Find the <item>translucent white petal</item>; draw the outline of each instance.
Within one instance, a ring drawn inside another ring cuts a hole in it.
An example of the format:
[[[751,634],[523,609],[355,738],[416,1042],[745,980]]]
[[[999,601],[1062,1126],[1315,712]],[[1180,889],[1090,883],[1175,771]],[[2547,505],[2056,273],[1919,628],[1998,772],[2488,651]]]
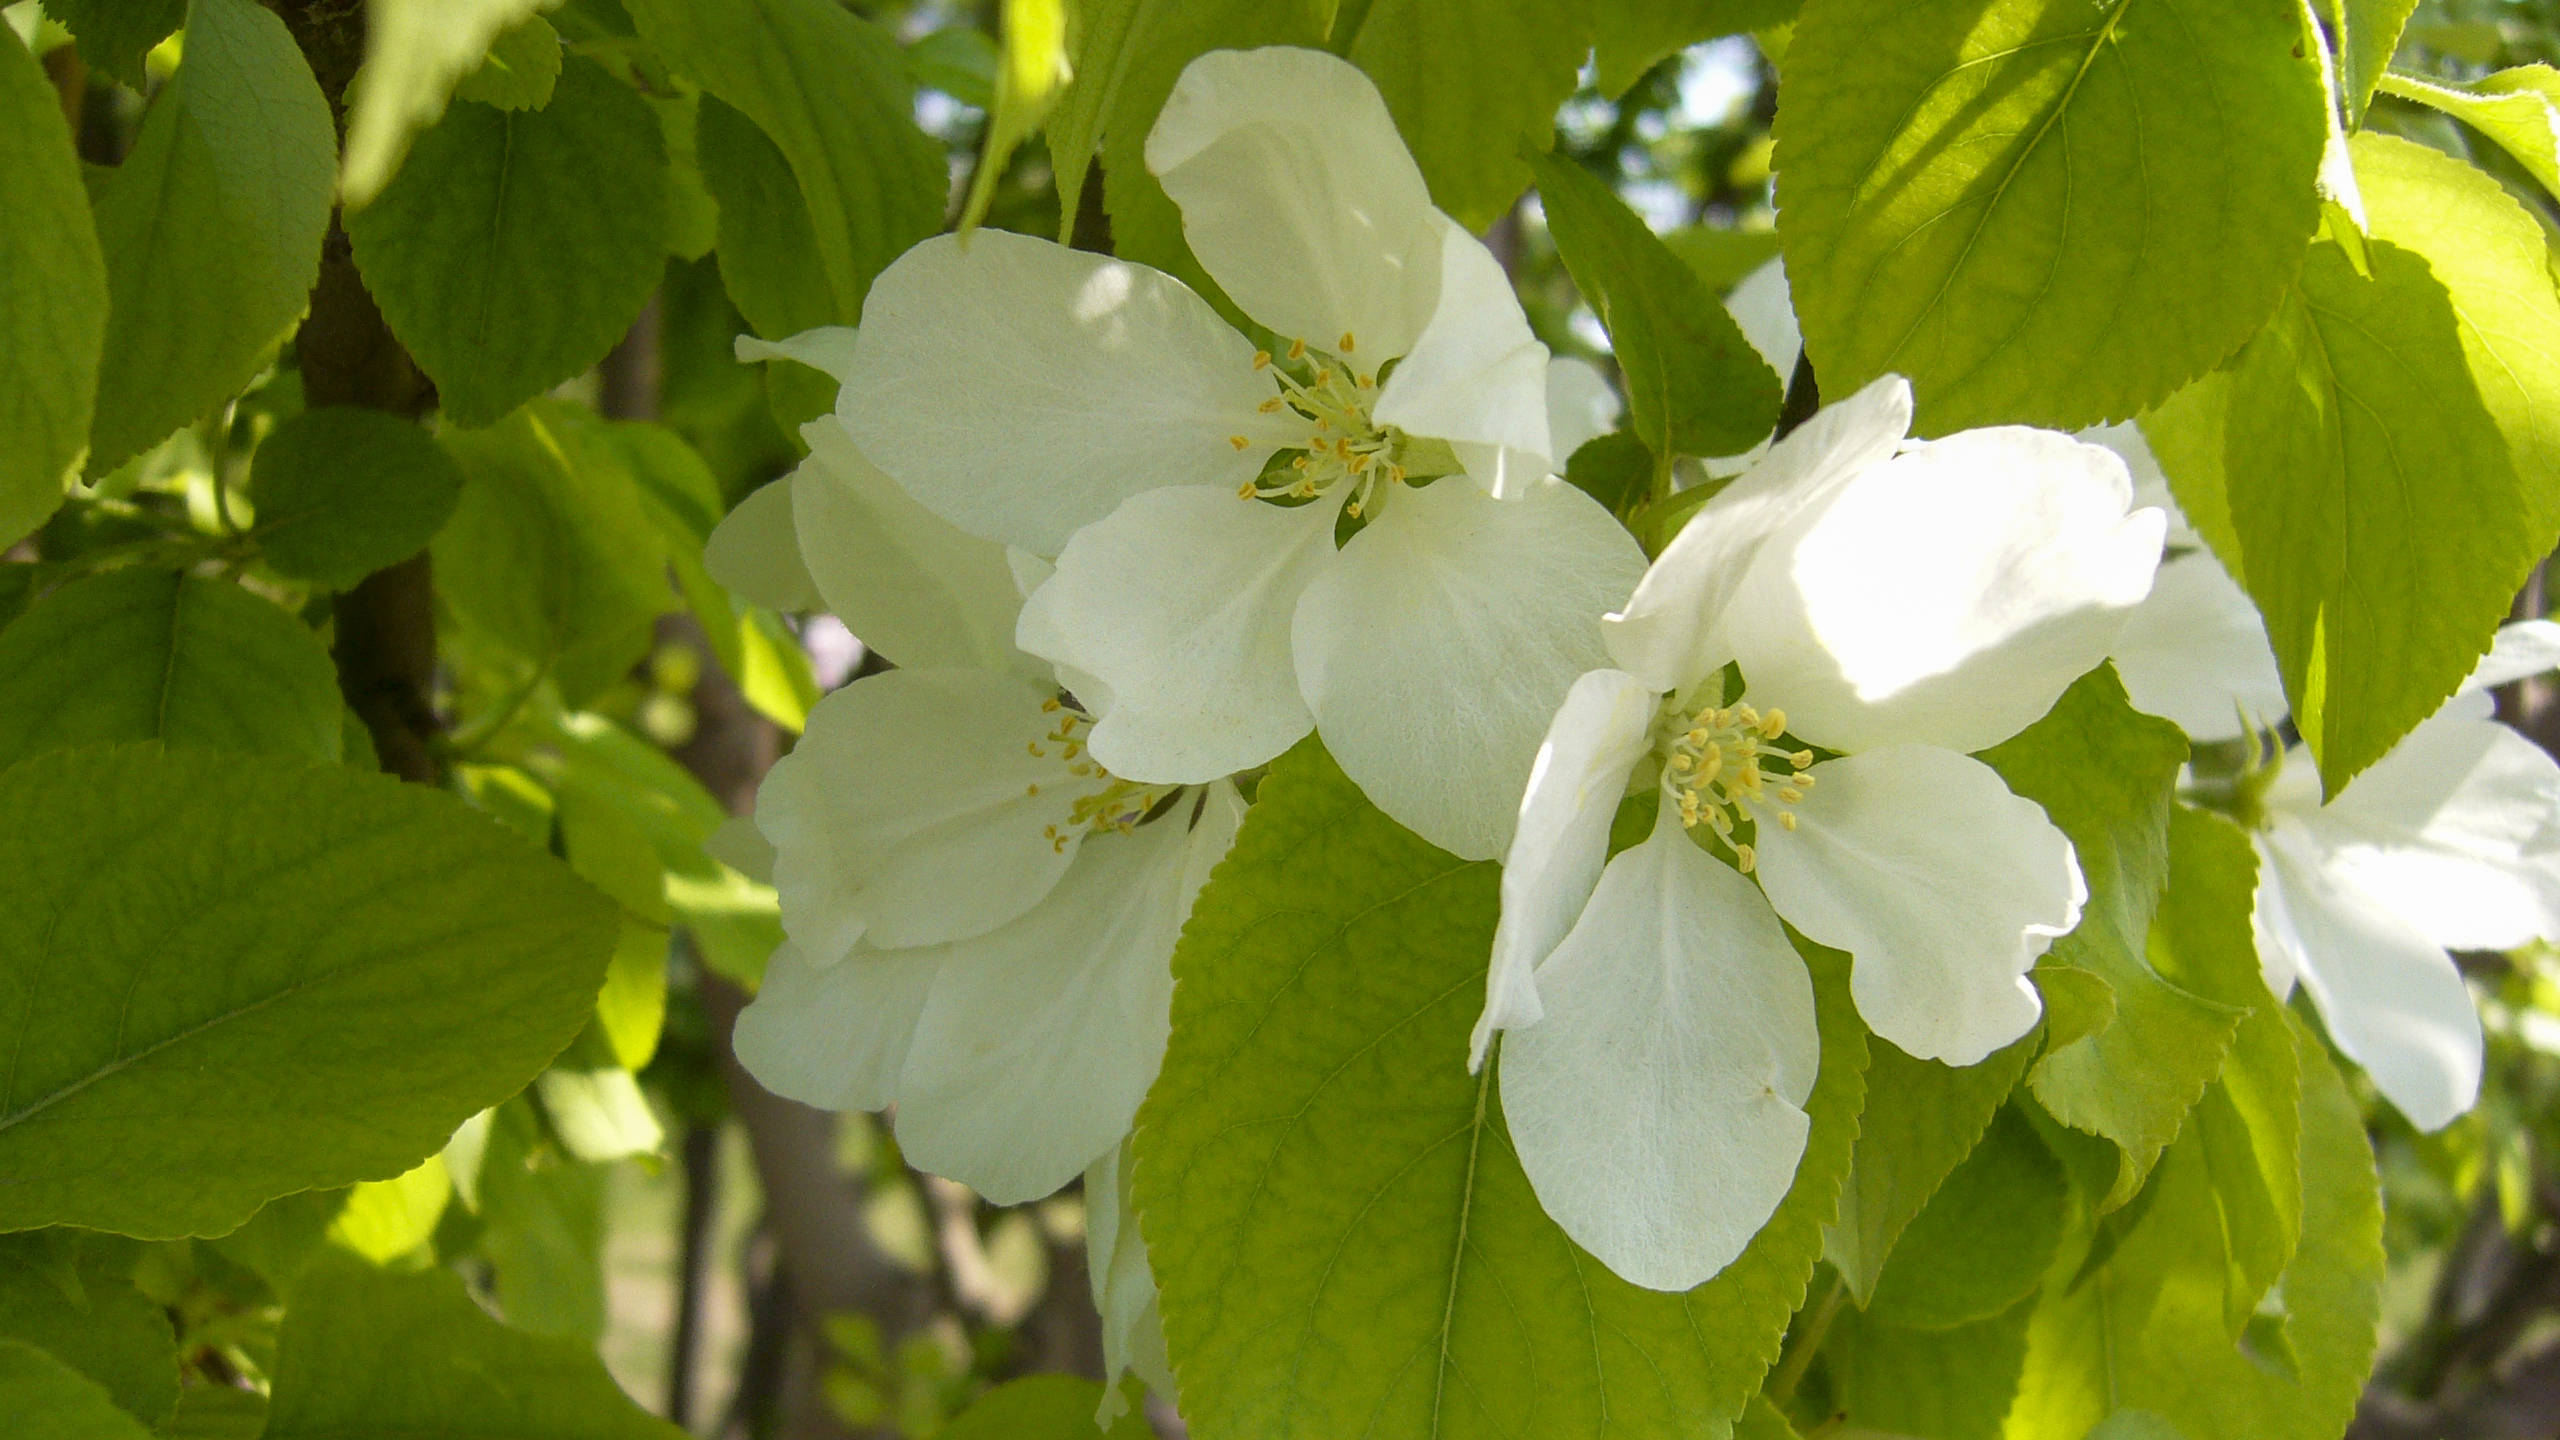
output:
[[[1747,340],[1784,383],[1791,376],[1802,348],[1802,337],[1782,259],[1772,258],[1738,281],[1724,303]]]
[[[2050,431],[2005,427],[1963,433],[1915,447],[1843,484],[1758,551],[1721,620],[1722,647],[1740,661],[1755,705],[1784,707],[1795,733],[1819,745],[1850,751],[1906,740],[1968,753],[1999,743],[2043,715],[2066,687],[2110,652],[2129,609],[2148,594],[2161,551],[2164,517],[2156,511],[2127,512],[2131,482],[2115,454]]]
[[[1887,375],[1845,400],[1826,407],[1768,451],[1760,463],[1705,504],[1655,560],[1622,612],[1603,625],[1609,649],[1618,664],[1664,692],[1685,690],[1732,658],[1718,651],[1711,632],[1763,546],[1808,508],[1817,506],[1857,476],[1889,459],[1908,432],[1913,407],[1907,380]]]
[[[1100,686],[1075,692],[1097,719],[1090,743],[1095,759],[1117,776],[1152,782],[1201,782],[1268,761],[1306,733],[1314,720],[1300,694],[1290,648],[1291,617],[1308,583],[1333,561],[1334,503],[1323,501],[1288,509],[1203,487],[1176,487],[1139,496],[1077,535],[1060,556],[1056,573],[1025,603],[1017,643]]]
[[[1631,770],[1645,752],[1659,697],[1635,678],[1618,670],[1596,670],[1579,677],[1560,706],[1535,759],[1519,809],[1517,827],[1503,865],[1501,912],[1488,973],[1486,1005],[1471,1035],[1469,1069],[1480,1068],[1493,1032],[1536,1022],[1543,1013],[1533,974],[1578,919],[1602,870],[1612,821],[1625,793]]]
[[[1518,500],[1495,500],[1473,486],[1445,481],[1399,494],[1310,583],[1298,605],[1293,635],[1297,681],[1333,756],[1382,811],[1465,860],[1496,858],[1509,843],[1525,784],[1542,738],[1577,676],[1606,664],[1598,618],[1622,600],[1643,570],[1642,551],[1602,506],[1572,486],[1548,477]]]
[[[2509,623],[2498,631],[2491,650],[2460,687],[2465,691],[2492,688],[2560,668],[2560,623],[2547,620],[2527,620]]]
[[[1096,1160],[1086,1173],[1084,1185],[1088,1274],[1096,1309],[1102,1320],[1106,1396],[1103,1423],[1117,1416],[1117,1382],[1122,1373],[1134,1373],[1157,1395],[1172,1398],[1175,1388],[1161,1327],[1158,1299],[1136,1213],[1131,1178],[1131,1143],[1126,1140]]]
[[[858,330],[847,326],[816,327],[776,342],[742,334],[734,341],[734,352],[740,363],[758,363],[781,359],[795,361],[827,374],[841,384],[847,379],[858,344]]]
[[[1033,1200],[1060,1187],[1122,1139],[1160,1062],[1168,1030],[1171,952],[1198,888],[1232,840],[1242,807],[1224,785],[1203,794],[1197,825],[1184,807],[1131,835],[1101,834],[1086,843],[1073,868],[1043,903],[998,931],[947,946],[900,1077],[895,1133],[907,1158],[928,1171],[964,1181],[997,1205]]]
[[[2441,946],[2458,949],[2507,949],[2539,937],[2560,938],[2560,850],[2553,847],[2552,822],[2560,813],[2560,766],[2532,742],[2491,718],[2489,697],[2476,691],[2459,696],[2405,738],[2323,809],[2291,808],[2306,837],[2325,851],[2327,873],[2393,913]]]
[[[861,951],[841,963],[816,966],[787,941],[774,950],[755,1000],[739,1014],[732,1042],[739,1061],[768,1091],[818,1108],[843,1111],[877,1110],[893,1102],[916,1023],[939,967],[938,951]]]
[[[984,933],[1030,909],[1064,873],[1076,847],[1066,822],[1078,792],[1053,746],[1040,745],[1057,721],[1041,709],[1045,694],[1020,678],[971,670],[897,670],[866,678],[820,700],[794,750],[775,764],[759,788],[756,821],[776,850],[774,871],[785,930],[811,964],[831,965],[859,939],[882,949],[927,944]],[[1056,847],[1044,832],[1054,824],[1071,837]]]
[[[1575,357],[1552,358],[1547,369],[1546,391],[1549,430],[1554,462],[1559,466],[1586,442],[1613,430],[1624,410],[1623,402],[1600,369],[1588,361]]]
[[[1428,321],[1440,283],[1440,237],[1427,188],[1372,81],[1345,60],[1314,50],[1274,47],[1208,52],[1187,66],[1146,141],[1146,164],[1182,212],[1185,235],[1199,262],[1245,313],[1277,333],[1331,351],[1345,331],[1357,335],[1356,354],[1376,364],[1407,352]]]
[[[1545,1211],[1579,1244],[1631,1283],[1658,1290],[1684,1290],[1705,1282],[1732,1261],[1764,1225],[1792,1183],[1810,1128],[1803,1110],[1818,1070],[1819,1044],[1811,982],[1775,917],[1746,879],[1698,849],[1672,820],[1609,863],[1582,918],[1537,975],[1546,1018],[1505,1035],[1498,1065],[1502,1102],[1514,1146]]]
[[[2287,701],[2258,609],[2210,553],[2198,549],[2167,560],[2160,566],[2151,592],[2127,617],[2110,655],[2136,709],[2174,721],[2197,741],[2229,740],[2249,733],[2250,724],[2272,725],[2287,712]]]
[[[2261,887],[2282,886],[2282,904],[2298,947],[2287,957],[2318,1006],[2339,1049],[2363,1066],[2382,1092],[2420,1130],[2438,1130],[2470,1107],[2477,1095],[2482,1065],[2483,1035],[2474,1003],[2451,958],[2438,944],[2324,867],[2316,847],[2291,824],[2282,823],[2261,842]]]
[[[787,478],[765,484],[742,499],[717,525],[706,542],[702,563],[715,581],[750,603],[786,613],[818,609],[823,604],[816,584],[803,561],[794,523],[791,482]]]
[[[2078,432],[2078,439],[2103,446],[2116,453],[2126,464],[2133,481],[2133,506],[2161,509],[2168,518],[2167,543],[2178,548],[2198,547],[2204,544],[2177,505],[2167,478],[2146,438],[2134,422],[2128,421],[2094,427]]]
[[[1253,476],[1269,452],[1292,437],[1276,417],[1256,413],[1273,387],[1251,368],[1253,346],[1180,282],[1150,268],[984,228],[969,238],[938,236],[909,249],[876,280],[866,300],[863,339],[838,399],[838,413],[855,443],[929,509],[974,535],[1054,556],[1078,527],[1101,518],[1130,496],[1170,484],[1204,483],[1231,489]]]
[[[862,454],[832,417],[809,422],[801,431],[812,451],[790,478],[791,509],[808,571],[823,602],[863,643],[907,668],[959,666],[1037,672],[1012,643],[1019,602],[1002,546],[968,534],[924,508]]]
[[[1441,246],[1440,285],[1429,320],[1383,388],[1372,410],[1374,421],[1419,436],[1502,449],[1545,460],[1551,469],[1557,458],[1547,419],[1546,382],[1549,352],[1532,334],[1506,272],[1484,244],[1450,219],[1435,215]],[[1517,487],[1507,482],[1500,488],[1507,494]]]
[[[1771,904],[1805,936],[1853,955],[1852,990],[1870,1028],[1915,1057],[1968,1066],[2028,1032],[2042,1011],[2038,992],[2025,977],[2039,955],[2077,924],[2087,894],[2071,844],[2034,803],[2014,795],[1990,768],[1967,756],[1929,746],[1902,744],[1818,765],[1793,831],[1765,821],[1757,827],[1758,872]]]

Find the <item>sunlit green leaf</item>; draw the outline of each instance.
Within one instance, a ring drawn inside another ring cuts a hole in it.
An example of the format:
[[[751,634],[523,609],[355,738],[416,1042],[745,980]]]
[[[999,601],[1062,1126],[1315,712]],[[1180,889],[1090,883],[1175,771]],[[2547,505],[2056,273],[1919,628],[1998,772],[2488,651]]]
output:
[[[1804,0],[1595,0],[1597,82],[1601,93],[1614,98],[1623,94],[1655,64],[1698,41],[1760,29],[1793,21]]]
[[[1573,91],[1594,37],[1591,5],[1550,0],[1370,0],[1346,53],[1375,80],[1439,207],[1479,233],[1500,218],[1530,181],[1518,147],[1545,150],[1552,140],[1555,110]]]
[[[1853,1297],[1865,1304],[1902,1231],[1975,1146],[2043,1042],[2041,1033],[2029,1036],[1973,1066],[1961,1068],[1912,1058],[1882,1039],[1871,1040],[1867,1099],[1849,1176],[1841,1191],[1839,1215],[1825,1235],[1825,1257],[1839,1270]]]

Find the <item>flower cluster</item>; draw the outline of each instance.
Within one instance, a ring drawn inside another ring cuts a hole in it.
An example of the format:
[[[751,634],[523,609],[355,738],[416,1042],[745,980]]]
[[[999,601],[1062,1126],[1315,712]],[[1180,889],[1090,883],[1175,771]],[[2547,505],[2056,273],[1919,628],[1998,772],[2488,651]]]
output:
[[[731,517],[708,558],[724,581],[785,609],[828,608],[894,666],[827,697],[757,803],[788,940],[736,1036],[741,1059],[777,1091],[838,1109],[891,1109],[905,1154],[1002,1202],[1033,1198],[1085,1174],[1114,1364],[1161,1354],[1123,1144],[1165,1048],[1176,936],[1245,817],[1258,769],[1313,731],[1382,812],[1463,859],[1502,861],[1502,911],[1468,1064],[1494,1063],[1513,1144],[1548,1213],[1583,1247],[1636,1284],[1679,1290],[1717,1274],[1769,1219],[1803,1156],[1818,1049],[1812,985],[1791,933],[1846,953],[1863,1022],[1911,1055],[1967,1066],[2030,1031],[2042,1010],[2028,971],[2088,897],[2071,842],[1974,755],[2032,725],[2077,678],[2114,656],[2136,701],[2215,741],[2279,721],[2283,696],[2245,597],[2174,518],[2138,435],[1995,428],[1913,441],[1909,386],[1886,376],[1742,458],[1652,562],[1608,510],[1554,473],[1618,408],[1596,370],[1549,358],[1487,248],[1435,208],[1375,89],[1347,62],[1305,50],[1210,53],[1186,70],[1144,147],[1226,312],[1166,272],[1009,233],[927,240],[878,277],[861,328],[748,348],[827,368],[842,384],[835,413],[806,427],[810,459]],[[2462,698],[2326,807],[2286,769],[2252,790],[2264,864],[2258,919],[2271,982],[2306,984],[2349,1051],[2423,1124],[2458,1111],[2478,1079],[2478,1023],[2441,947],[2555,934],[2558,770]],[[1739,319],[1783,374],[1797,344],[1781,273],[1738,291]],[[1630,819],[1650,833],[1612,854]]]

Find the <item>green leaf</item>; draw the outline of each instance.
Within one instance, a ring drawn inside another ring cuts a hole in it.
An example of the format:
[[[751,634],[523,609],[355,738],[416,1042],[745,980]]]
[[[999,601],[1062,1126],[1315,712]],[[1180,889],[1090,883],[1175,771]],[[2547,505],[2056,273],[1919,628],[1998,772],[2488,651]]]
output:
[[[0,1230],[68,1223],[154,1238],[224,1233],[276,1195],[399,1174],[438,1149],[460,1121],[517,1089],[585,1024],[611,941],[612,909],[563,868],[444,795],[339,768],[243,756],[121,747],[50,754],[0,772],[0,873],[11,876],[13,903],[0,911],[0,1031],[21,1037],[0,1100]]]
[[[539,111],[510,112],[459,101],[419,141],[397,176],[370,205],[345,220],[357,265],[392,330],[436,384],[445,413],[460,425],[482,426],[601,360],[631,325],[661,276],[666,251],[668,174],[663,138],[647,103],[590,61],[566,66],[551,103]]]
[[[557,0],[367,0],[366,15],[367,58],[356,82],[350,87],[347,145],[343,185],[345,203],[352,212],[371,203],[391,180],[417,133],[437,122],[458,82],[479,65],[497,38]]]
[[[14,1339],[0,1338],[0,1412],[10,1416],[18,1440],[151,1440],[152,1432],[118,1405],[98,1385],[44,1351]]]
[[[2323,81],[2303,46],[2298,7],[2282,0],[1934,0],[1881,7],[1865,0],[1808,0],[1786,55],[1786,99],[1777,122],[1778,211],[1798,310],[1826,393],[1845,394],[1886,371],[1912,378],[1922,434],[2014,421],[2073,428],[2138,413],[2219,363],[2273,313],[2320,215],[2313,183],[2327,131]]]
[[[1804,0],[1597,0],[1595,44],[1599,93],[1613,99],[1620,97],[1656,64],[1698,41],[1792,22]]]
[[[152,1426],[168,1418],[179,1398],[179,1355],[169,1313],[141,1293],[132,1281],[132,1255],[115,1264],[114,1248],[80,1232],[44,1231],[0,1238],[0,1338],[32,1345],[104,1388],[116,1406]]]
[[[257,1392],[224,1385],[194,1385],[182,1391],[179,1405],[171,1420],[158,1431],[159,1440],[262,1440],[268,1411],[267,1399]]]
[[[1569,158],[1533,154],[1530,161],[1558,250],[1578,286],[1607,329],[1623,374],[1633,430],[1666,466],[1673,455],[1728,455],[1744,451],[1770,435],[1782,399],[1779,379],[1756,353],[1724,306],[1606,184]]]
[[[1439,207],[1472,231],[1485,231],[1511,206],[1531,179],[1515,144],[1543,152],[1552,142],[1556,109],[1572,94],[1594,34],[1591,0],[1562,4],[1552,0],[1371,0],[1348,49],[1348,57],[1375,80]]]
[[[1038,129],[1057,100],[1070,71],[1068,0],[1005,0],[1001,11],[1002,48],[995,71],[987,128],[958,228],[964,234],[982,222],[1012,153]]]
[[[186,17],[186,0],[44,0],[43,10],[73,32],[83,62],[138,90],[148,89],[145,56],[177,29]]]
[[[452,1193],[452,1183],[440,1152],[393,1179],[356,1184],[328,1231],[328,1239],[376,1264],[387,1264],[413,1252],[432,1238]]]
[[[1958,1068],[1911,1057],[1881,1038],[1871,1039],[1867,1100],[1837,1218],[1825,1234],[1825,1256],[1840,1272],[1849,1292],[1863,1307],[1874,1296],[1877,1280],[1902,1233],[1956,1167],[1972,1152],[2042,1042],[2033,1033],[1972,1067]]]
[[[1102,1385],[1084,1377],[1060,1374],[1041,1374],[1010,1381],[987,1392],[951,1421],[939,1434],[939,1440],[1093,1440],[1106,1434],[1095,1422],[1106,1395]],[[1154,1433],[1138,1406],[1128,1406],[1107,1432],[1109,1440],[1148,1440]]]
[[[234,584],[135,567],[77,579],[39,601],[0,634],[0,769],[31,755],[78,745],[156,739],[171,746],[296,756],[335,762],[343,752],[342,704],[331,659],[312,632],[278,606]]]
[[[1655,474],[1654,453],[1643,440],[1630,433],[1618,431],[1596,437],[1580,446],[1567,461],[1564,478],[1616,514],[1628,515],[1644,501]]]
[[[665,61],[761,126],[788,161],[808,208],[817,250],[834,299],[833,322],[854,324],[871,280],[900,252],[941,228],[948,182],[942,151],[913,122],[911,84],[896,44],[880,29],[831,0],[629,0],[632,19]]]
[[[2171,815],[2170,879],[2150,934],[2149,955],[2164,979],[2217,1002],[2246,1010],[2221,1073],[2199,1102],[2191,1123],[2210,1172],[2231,1268],[2226,1303],[2226,1327],[2236,1339],[2295,1252],[2301,1228],[2300,1077],[2283,1005],[2265,988],[2252,923],[2258,863],[2249,837],[2228,819],[2181,805]]]
[[[2302,1077],[2303,1238],[2280,1283],[2282,1321],[2270,1337],[2290,1363],[2271,1357],[2253,1326],[2250,1340],[2234,1343],[2224,1324],[2226,1259],[2208,1166],[2195,1137],[2184,1137],[2164,1154],[2140,1214],[2108,1257],[2072,1284],[2049,1286],[2030,1327],[2027,1366],[2009,1428],[2012,1435],[2083,1435],[2114,1413],[2146,1411],[2187,1440],[2332,1440],[2347,1428],[2374,1355],[2383,1259],[2378,1196],[2371,1152],[2355,1105],[2317,1038],[2294,1025]],[[2165,1432],[2126,1421],[2109,1434],[2148,1436]]]
[[[560,795],[559,822],[564,853],[572,869],[613,899],[622,910],[620,934],[597,1005],[597,1021],[619,1065],[631,1071],[644,1067],[656,1050],[666,1013],[668,933],[672,918],[665,896],[666,872],[644,831],[617,808],[581,791]]]
[[[1663,243],[1684,261],[1716,295],[1722,296],[1759,267],[1780,255],[1779,239],[1775,230],[1744,230],[1692,224],[1662,234]]]
[[[57,93],[13,31],[0,41],[0,206],[12,219],[0,232],[0,548],[12,544],[39,525],[63,502],[65,477],[74,469],[87,443],[107,314],[107,274]]]
[[[2061,1238],[2068,1187],[2062,1166],[2038,1139],[2031,1125],[2013,1108],[2002,1111],[1964,1161],[1955,1168],[1903,1234],[1876,1285],[1868,1313],[1881,1322],[1913,1328],[1949,1329],[1995,1319],[2033,1293]]]
[[[722,284],[751,329],[766,339],[780,339],[842,319],[817,243],[810,210],[785,156],[755,123],[713,95],[701,98],[696,137],[704,181],[718,205],[715,246]]]
[[[2331,795],[2441,705],[2484,652],[2523,580],[2560,534],[2560,390],[2560,318],[2541,226],[2485,175],[2424,146],[2371,133],[2354,141],[2354,158],[2371,223],[2369,280],[2333,242],[2317,243],[2281,313],[2235,360],[2222,395],[2228,415],[2220,476],[2227,490],[2234,551],[2223,552],[2264,614],[2296,720]],[[2168,472],[2183,499],[2195,477],[2191,467]]]
[[[1798,1434],[1786,1417],[1763,1394],[1754,1394],[1734,1424],[1732,1432],[1734,1440],[1799,1440]]]
[[[2560,195],[2560,70],[2538,63],[2502,70],[2468,83],[2444,83],[2425,77],[2393,72],[2382,75],[2381,92],[2437,109],[2476,129],[2507,151],[2548,194]]]
[[[477,1181],[478,1207],[486,1227],[479,1243],[497,1273],[495,1287],[500,1307],[511,1326],[594,1343],[604,1331],[605,1301],[602,1259],[605,1226],[603,1170],[571,1159],[544,1139],[539,1118],[521,1101],[497,1108]]]
[[[1202,1440],[1489,1435],[1640,1435],[1721,1431],[1756,1389],[1813,1269],[1851,1146],[1867,1046],[1847,997],[1845,956],[1813,950],[1823,1067],[1809,1105],[1812,1135],[1793,1190],[1746,1252],[1714,1280],[1684,1296],[1633,1288],[1573,1246],[1540,1208],[1508,1140],[1491,1069],[1471,1077],[1464,1062],[1498,904],[1495,866],[1457,862],[1379,815],[1312,740],[1275,763],[1232,853],[1197,902],[1177,954],[1172,1041],[1138,1127],[1136,1185],[1186,1417]]]
[[[101,476],[227,400],[254,378],[306,308],[334,195],[336,145],[327,104],[284,23],[252,0],[192,0],[180,72],[154,102],[124,163],[95,182],[95,221],[105,260],[109,302],[88,461],[89,474]]]
[[[2185,1117],[2221,1066],[2240,1012],[2186,992],[2158,976],[2144,955],[2152,917],[2167,876],[2170,797],[2189,747],[2175,725],[2134,711],[2110,666],[2078,680],[2043,720],[1982,756],[2018,794],[2038,802],[2072,842],[2090,891],[2081,924],[2055,943],[2043,965],[2076,967],[2102,979],[2114,993],[2113,1019],[2096,1034],[2051,1048],[2029,1075],[2033,1092],[2057,1120],[2115,1143],[2124,1156],[2108,1208],[2130,1199],[2159,1153],[2179,1132]]]
[[[473,1440],[682,1440],[683,1431],[644,1412],[619,1390],[588,1344],[514,1331],[491,1319],[470,1300],[456,1275],[437,1269],[407,1275],[374,1271],[348,1258],[317,1263],[291,1296],[279,1338],[266,1440],[345,1440],[362,1435],[467,1435]]]
[[[1952,1329],[1911,1329],[1853,1313],[1842,1314],[1823,1353],[1832,1371],[1835,1401],[1857,1431],[1943,1440],[1998,1440],[2024,1364],[2028,1325],[2036,1303],[2029,1299],[2000,1315]]]
[[[455,87],[454,98],[486,104],[502,110],[540,109],[549,103],[564,65],[559,33],[537,14],[496,35],[480,65],[462,78]]]
[[[2321,0],[2321,8],[2330,22],[2332,33],[2340,35],[2338,50],[2341,96],[2347,127],[2352,130],[2362,125],[2369,101],[2383,80],[2404,28],[2417,7],[2420,0]]]
[[[1084,188],[1106,115],[1111,112],[1120,83],[1122,62],[1137,57],[1128,48],[1129,35],[1142,7],[1140,0],[1080,0],[1072,9],[1070,77],[1047,118],[1045,137],[1061,205],[1060,243],[1071,243],[1084,196]]]
[[[635,479],[599,431],[602,423],[568,405],[528,406],[489,431],[448,433],[443,440],[466,477],[460,502],[432,546],[439,593],[461,619],[557,679],[565,702],[578,706],[621,677],[650,647],[652,621],[672,603],[663,573],[666,549],[640,503]]]
[[[443,449],[419,426],[378,410],[326,406],[288,418],[260,444],[253,459],[249,485],[261,557],[280,573],[335,590],[347,590],[369,573],[403,561],[424,547],[453,511],[462,485],[461,473]]]

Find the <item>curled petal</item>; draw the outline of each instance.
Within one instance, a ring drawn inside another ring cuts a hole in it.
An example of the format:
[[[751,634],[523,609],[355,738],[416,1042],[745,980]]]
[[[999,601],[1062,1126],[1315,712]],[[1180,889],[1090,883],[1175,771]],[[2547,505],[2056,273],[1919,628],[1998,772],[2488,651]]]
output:
[[[1546,412],[1547,348],[1532,335],[1509,278],[1484,244],[1448,218],[1434,215],[1441,245],[1440,282],[1428,322],[1387,381],[1374,406],[1375,421],[1413,434],[1506,454],[1502,478],[1490,487],[1503,496],[1514,495],[1552,468],[1555,458]],[[1471,463],[1469,473],[1491,480]]]

